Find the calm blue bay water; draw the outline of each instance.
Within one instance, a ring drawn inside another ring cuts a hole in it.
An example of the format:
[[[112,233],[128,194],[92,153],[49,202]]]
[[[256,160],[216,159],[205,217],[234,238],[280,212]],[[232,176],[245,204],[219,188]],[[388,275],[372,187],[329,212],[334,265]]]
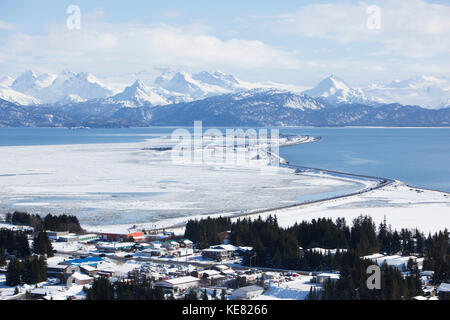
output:
[[[441,190],[450,192],[450,128],[287,128],[283,128],[280,132],[294,134],[305,134],[322,137],[321,142],[285,147],[280,149],[280,155],[294,164],[353,173],[398,179],[414,186]]]
[[[442,190],[450,192],[450,128],[281,128],[280,132],[288,134],[304,134],[323,137],[320,142],[286,147],[280,149],[280,155],[288,160],[293,164],[332,170],[398,179],[415,186]],[[77,129],[73,130],[60,128],[0,128],[0,146],[46,145],[61,144],[107,143],[130,142],[142,141],[155,135],[172,133],[173,128],[137,128],[115,129]]]

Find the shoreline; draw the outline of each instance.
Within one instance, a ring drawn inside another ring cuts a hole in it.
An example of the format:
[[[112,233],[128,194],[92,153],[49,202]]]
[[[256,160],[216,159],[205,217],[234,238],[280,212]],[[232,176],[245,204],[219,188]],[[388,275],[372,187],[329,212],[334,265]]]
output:
[[[322,203],[335,200],[348,198],[383,188],[384,187],[393,184],[396,180],[386,178],[355,174],[330,170],[293,165],[289,164],[289,161],[279,156],[280,167],[294,170],[293,174],[306,174],[310,173],[320,175],[324,174],[336,179],[342,178],[354,181],[369,180],[377,181],[377,185],[370,187],[366,187],[358,191],[330,197],[314,200],[309,200],[288,205],[269,208],[249,210],[239,213],[230,213],[216,212],[205,214],[201,214],[200,216],[205,218],[209,216],[223,216],[233,218],[245,217],[263,214],[293,208],[298,208],[309,205]],[[158,233],[167,230],[176,230],[182,228],[184,228],[187,222],[182,222],[167,226],[162,227],[148,228],[143,227],[139,228],[139,225],[152,224],[156,224],[151,222],[135,223],[136,228],[146,233]],[[310,141],[306,142],[293,142],[284,144],[279,146],[280,148],[299,144],[312,143],[321,141],[322,137],[315,137],[305,136],[308,138],[314,138]],[[122,226],[126,228],[131,226],[128,224],[110,224],[109,226]],[[107,227],[106,226],[89,226],[91,227],[98,228]],[[301,170],[301,172],[297,172],[297,170]]]
[[[389,178],[378,177],[331,170],[308,167],[295,165],[291,165],[286,159],[280,157],[280,167],[282,167],[294,170],[293,174],[306,174],[310,173],[320,175],[327,175],[337,179],[341,178],[348,179],[355,181],[368,180],[377,181],[377,185],[370,187],[366,187],[358,191],[336,196],[327,197],[320,199],[301,202],[288,205],[269,208],[249,210],[245,212],[236,213],[236,211],[232,212],[214,212],[206,214],[195,215],[185,218],[186,217],[173,218],[173,220],[181,219],[185,219],[186,221],[170,223],[171,219],[165,219],[169,224],[164,226],[160,226],[152,228],[145,227],[146,224],[153,225],[157,224],[153,222],[147,222],[137,223],[132,226],[131,224],[114,224],[99,226],[89,226],[93,232],[101,228],[106,227],[107,229],[116,227],[125,230],[132,228],[143,231],[150,234],[158,233],[169,230],[178,231],[183,231],[188,220],[193,219],[200,219],[208,217],[227,217],[234,219],[244,217],[256,216],[264,214],[275,214],[279,211],[305,207],[306,208],[316,204],[332,203],[336,200],[343,200],[364,195],[376,190],[381,190],[389,186],[402,185],[411,189],[435,192],[446,194],[450,194],[449,192],[412,186],[401,181]],[[290,143],[279,146],[280,148],[303,143],[297,143]],[[305,143],[317,142],[322,139],[314,137],[314,140]],[[298,173],[295,171],[302,170]]]
[[[173,228],[181,228],[188,219],[201,219],[210,216],[227,216],[234,218],[249,216],[261,215],[273,212],[277,212],[289,209],[306,207],[310,205],[331,202],[335,200],[355,197],[355,201],[361,196],[374,190],[378,190],[397,182],[401,182],[393,179],[343,172],[332,170],[294,165],[290,164],[286,159],[279,157],[280,161],[280,167],[293,170],[287,174],[303,174],[307,176],[329,178],[339,180],[349,180],[360,185],[352,190],[342,191],[346,194],[331,196],[324,191],[317,194],[323,198],[311,198],[315,200],[297,200],[297,203],[286,204],[286,201],[277,201],[274,206],[260,207],[255,206],[243,210],[239,209],[232,211],[223,210],[203,213],[198,215],[194,214],[172,218],[163,218],[157,221],[153,221],[116,223],[100,225],[87,223],[82,225],[88,230],[110,229],[125,230],[133,226],[152,232]],[[280,143],[280,148],[300,144],[315,142],[319,142],[322,138],[317,136],[284,134],[294,137],[294,142],[290,139],[284,141],[285,144]],[[402,182],[407,187],[413,189],[434,191],[445,194],[450,194],[445,191],[430,189],[408,185]],[[149,137],[143,141],[150,141],[154,139]],[[391,200],[396,200],[395,193]],[[327,215],[333,212],[326,212]],[[17,210],[24,210],[22,208]]]

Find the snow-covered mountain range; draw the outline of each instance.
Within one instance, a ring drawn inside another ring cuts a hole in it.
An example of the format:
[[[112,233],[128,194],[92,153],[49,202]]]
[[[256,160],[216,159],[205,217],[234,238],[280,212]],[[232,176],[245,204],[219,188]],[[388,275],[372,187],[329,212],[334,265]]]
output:
[[[190,73],[178,70],[166,69],[150,83],[136,78],[132,84],[124,84],[120,86],[103,81],[91,74],[85,72],[75,73],[65,70],[58,74],[44,73],[39,75],[32,71],[26,71],[15,79],[6,75],[0,78],[0,99],[20,105],[51,105],[60,106],[76,104],[90,103],[95,100],[97,104],[106,105],[117,104],[124,107],[135,107],[165,105],[186,102],[190,102],[224,94],[246,92],[253,89],[265,90],[269,91],[274,89],[298,93],[321,100],[333,105],[348,104],[363,104],[373,106],[392,103],[399,103],[403,105],[416,105],[430,109],[437,109],[450,106],[450,80],[443,77],[423,76],[413,79],[400,81],[396,80],[384,85],[374,84],[369,86],[356,88],[351,86],[343,80],[334,75],[327,77],[314,87],[306,90],[299,87],[270,82],[260,83],[247,82],[230,75],[218,71],[212,72],[203,71],[196,73]],[[139,73],[134,76],[145,76],[145,73]]]

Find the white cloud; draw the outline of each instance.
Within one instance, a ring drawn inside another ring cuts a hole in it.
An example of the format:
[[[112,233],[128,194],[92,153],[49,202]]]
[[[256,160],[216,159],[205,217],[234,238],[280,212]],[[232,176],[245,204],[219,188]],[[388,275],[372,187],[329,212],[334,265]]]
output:
[[[2,60],[18,67],[28,63],[33,63],[37,65],[57,65],[56,69],[63,67],[73,68],[74,66],[87,70],[98,70],[102,65],[104,69],[113,66],[121,71],[132,66],[140,66],[140,68],[165,65],[199,67],[212,69],[225,66],[244,69],[261,68],[299,68],[302,64],[293,54],[270,46],[260,41],[234,38],[229,40],[223,40],[211,34],[211,30],[206,26],[195,24],[183,27],[165,24],[157,24],[149,25],[125,23],[119,24],[104,23],[98,20],[98,15],[88,16],[84,15],[81,30],[68,30],[64,25],[49,25],[47,33],[43,35],[32,35],[21,33],[12,33],[3,43],[0,48],[0,56]]]
[[[304,36],[314,38],[336,40],[344,44],[355,42],[369,42],[382,45],[384,54],[398,54],[410,57],[425,57],[450,53],[450,43],[448,39],[450,32],[450,6],[428,3],[421,0],[382,0],[375,3],[380,9],[380,29],[369,29],[366,24],[370,15],[367,11],[368,3],[360,2],[354,5],[345,3],[341,4],[314,4],[305,6],[295,13],[269,17],[260,17],[266,20],[266,25],[271,26],[274,31],[278,33]]]
[[[13,30],[14,28],[15,27],[11,24],[0,20],[0,30]]]

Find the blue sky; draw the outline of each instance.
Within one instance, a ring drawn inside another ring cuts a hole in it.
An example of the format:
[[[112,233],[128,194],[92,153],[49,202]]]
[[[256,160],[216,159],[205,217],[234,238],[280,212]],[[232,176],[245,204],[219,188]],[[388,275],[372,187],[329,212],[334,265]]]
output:
[[[40,72],[58,72],[63,69],[91,72],[101,77],[150,70],[156,67],[173,67],[195,71],[203,69],[224,71],[250,81],[274,81],[299,85],[310,86],[330,74],[337,74],[352,84],[359,85],[414,77],[424,74],[446,76],[450,74],[449,56],[450,52],[450,1],[394,0],[368,1],[221,1],[137,1],[45,1],[1,0],[0,5],[0,76],[7,75],[16,76],[27,68]],[[69,15],[65,11],[69,5],[77,5],[81,11],[81,29],[71,31],[65,26]],[[375,17],[366,11],[370,5],[379,8],[379,28],[368,28],[368,19]]]

